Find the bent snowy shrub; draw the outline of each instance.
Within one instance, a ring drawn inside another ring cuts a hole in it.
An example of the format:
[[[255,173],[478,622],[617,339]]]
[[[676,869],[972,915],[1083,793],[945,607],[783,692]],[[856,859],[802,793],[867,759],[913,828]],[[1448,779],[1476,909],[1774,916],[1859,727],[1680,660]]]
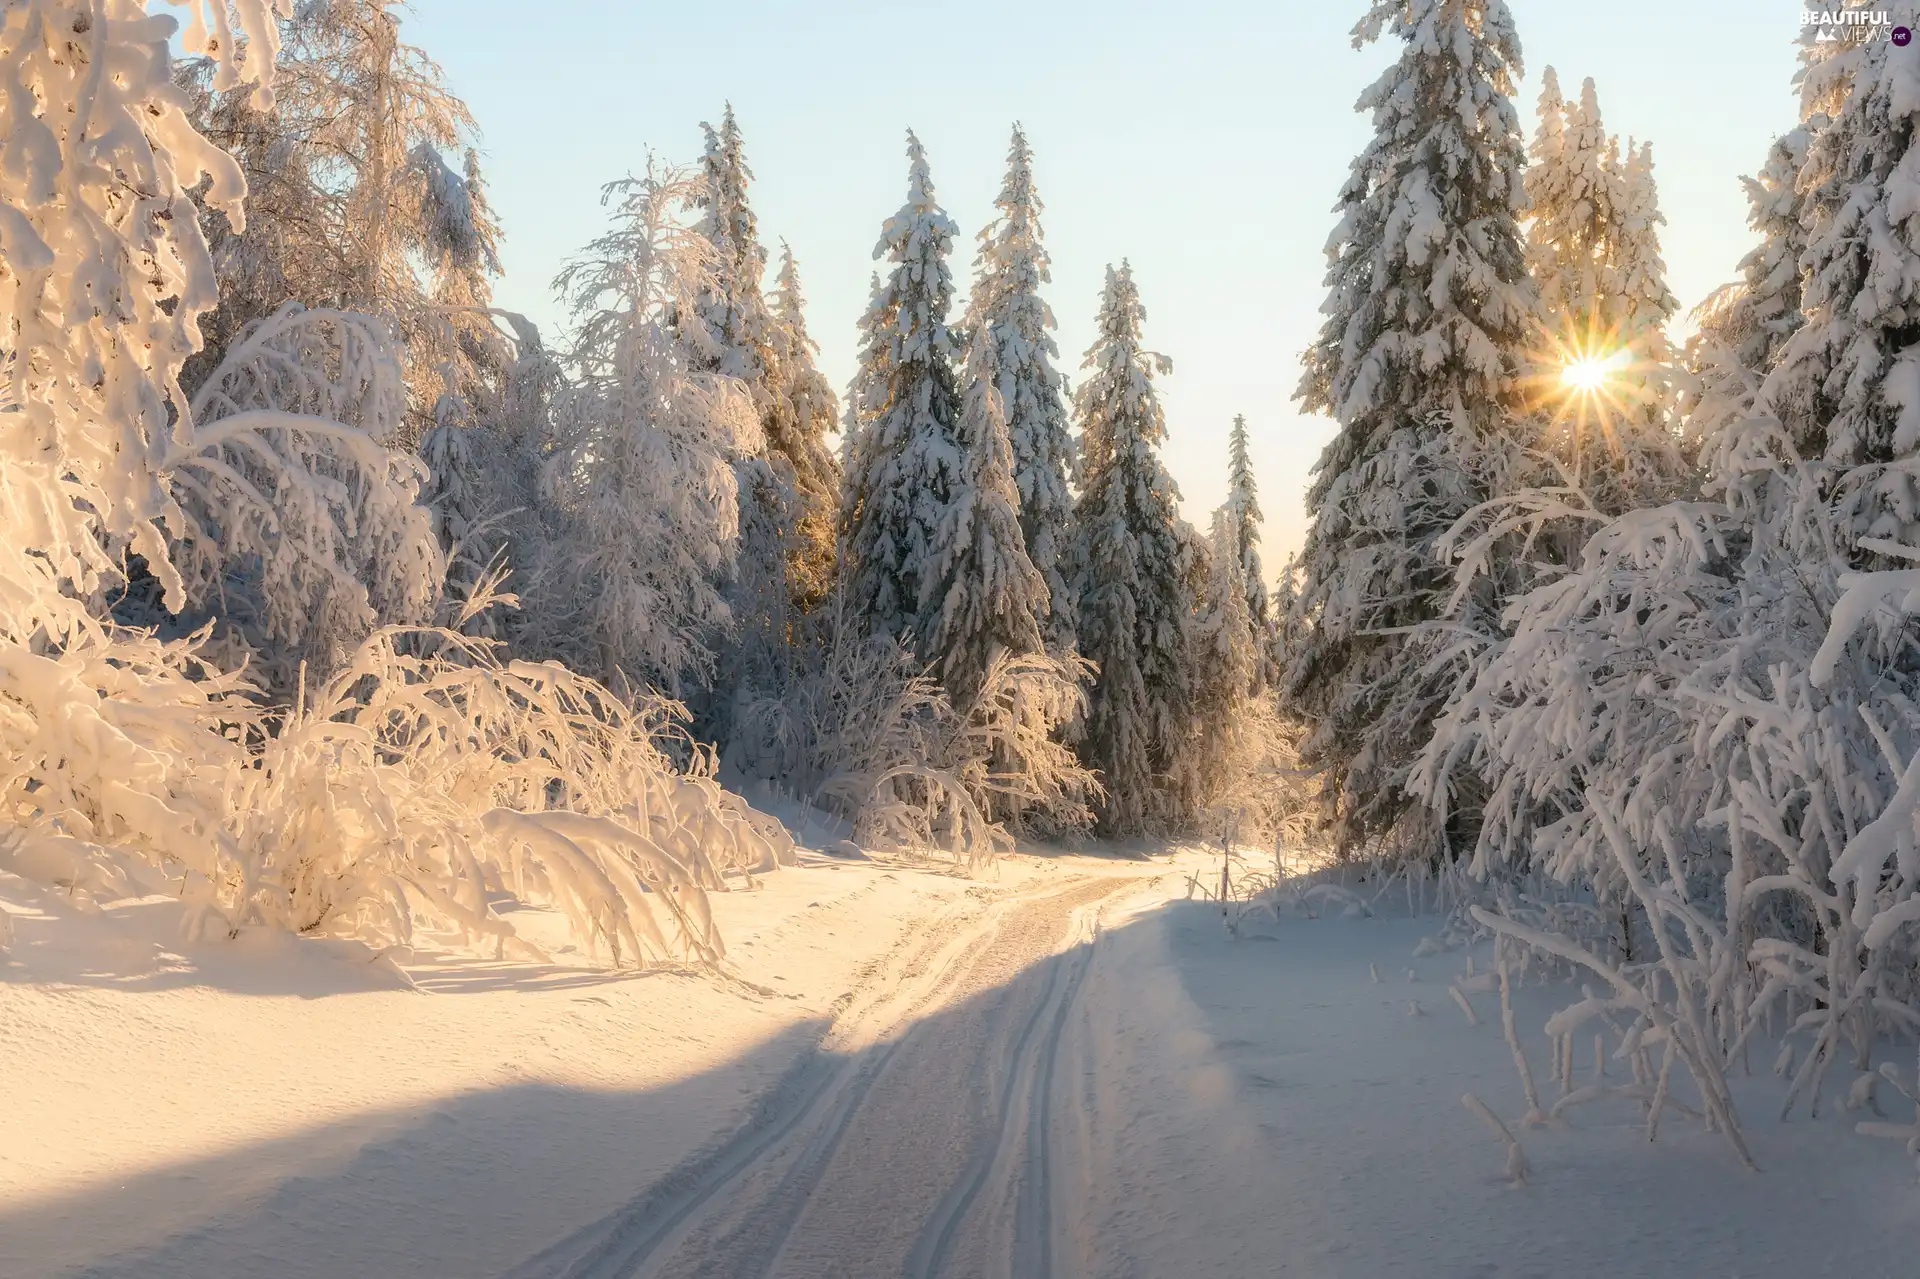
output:
[[[234,921],[407,943],[419,918],[442,922],[501,951],[533,952],[488,904],[497,893],[553,902],[566,912],[577,936],[618,964],[685,959],[716,961],[725,953],[706,904],[706,890],[723,888],[726,870],[772,869],[774,851],[727,831],[754,823],[715,788],[680,774],[660,743],[682,712],[660,698],[633,704],[557,664],[502,660],[497,645],[447,629],[384,628],[369,639],[334,677],[301,702],[241,775],[232,793],[227,829],[238,857],[234,870],[217,886],[216,903]]]

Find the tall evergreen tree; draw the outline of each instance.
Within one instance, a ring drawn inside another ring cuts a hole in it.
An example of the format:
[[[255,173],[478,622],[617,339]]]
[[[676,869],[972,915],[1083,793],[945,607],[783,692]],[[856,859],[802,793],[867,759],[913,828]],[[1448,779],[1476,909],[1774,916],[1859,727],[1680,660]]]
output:
[[[702,289],[693,304],[704,324],[688,333],[707,347],[695,354],[714,372],[739,380],[755,400],[756,408],[763,408],[768,399],[769,337],[772,325],[762,290],[767,255],[759,240],[757,220],[749,204],[747,188],[753,177],[745,158],[742,138],[730,103],[726,106],[719,130],[703,122],[705,145],[700,165],[701,179],[693,204],[701,211],[696,230],[714,246],[710,283]]]
[[[1544,339],[1537,344],[1536,401],[1549,418],[1535,443],[1555,464],[1537,479],[1542,486],[1575,486],[1587,504],[1609,515],[1659,500],[1686,469],[1673,434],[1675,384],[1664,324],[1678,304],[1667,289],[1656,231],[1660,216],[1652,178],[1650,149],[1621,145],[1604,130],[1593,80],[1584,81],[1578,103],[1563,103],[1550,67],[1526,181],[1530,199],[1528,263],[1540,292]],[[1559,530],[1547,543],[1547,559],[1563,561],[1587,535],[1583,520]],[[1511,480],[1516,488],[1529,487],[1526,475]]]
[[[1740,281],[1709,304],[1700,326],[1706,342],[1720,344],[1742,369],[1761,376],[1773,367],[1787,340],[1802,322],[1800,257],[1805,245],[1801,195],[1796,185],[1811,135],[1806,127],[1798,127],[1775,139],[1757,176],[1742,178],[1749,204],[1748,224],[1761,240],[1739,263]]]
[[[1060,656],[1077,649],[1077,608],[1072,596],[1070,564],[1072,439],[1062,377],[1053,365],[1059,354],[1053,335],[1055,319],[1040,290],[1051,278],[1039,220],[1044,207],[1033,182],[1031,149],[1022,130],[1015,125],[1008,160],[1008,173],[996,203],[999,218],[981,231],[979,260],[966,323],[971,343],[992,343],[1013,455],[1013,473],[1027,555],[1046,580],[1050,602],[1043,624],[1048,649]]]
[[[764,418],[769,447],[778,449],[793,464],[800,501],[788,564],[789,587],[795,604],[808,611],[826,595],[834,570],[834,516],[840,482],[840,465],[826,441],[839,416],[837,397],[817,365],[818,345],[809,335],[798,265],[789,247],[783,241],[779,268],[772,297],[769,349],[773,360],[772,399]]]
[[[948,262],[957,228],[937,204],[924,150],[916,135],[908,132],[909,190],[906,204],[884,224],[874,256],[894,263],[861,324],[863,339],[849,409],[851,436],[841,511],[841,539],[851,609],[874,633],[912,641],[924,632],[919,612],[929,557],[961,471],[962,453],[957,437],[959,398],[953,366],[955,342],[946,322],[954,294]]]
[[[1308,500],[1311,522],[1303,555],[1300,641],[1289,655],[1285,689],[1293,708],[1313,722],[1306,757],[1324,771],[1342,839],[1351,842],[1395,826],[1408,809],[1406,775],[1452,685],[1451,672],[1424,660],[1421,636],[1451,603],[1451,575],[1434,554],[1438,538],[1487,495],[1481,460],[1520,405],[1515,379],[1537,307],[1516,214],[1523,204],[1523,142],[1509,95],[1520,56],[1512,20],[1502,0],[1376,0],[1354,31],[1357,46],[1390,29],[1405,45],[1402,56],[1358,101],[1373,114],[1375,136],[1355,162],[1335,208],[1341,219],[1329,243],[1327,320],[1307,354],[1299,398],[1308,410],[1332,413],[1340,429],[1319,460]],[[1456,625],[1492,627],[1486,602],[1471,600]]]
[[[1748,225],[1761,239],[1739,262],[1740,279],[1720,289],[1693,312],[1699,327],[1687,346],[1687,362],[1699,385],[1688,413],[1687,429],[1692,439],[1725,438],[1726,427],[1751,415],[1754,398],[1765,376],[1776,366],[1789,340],[1803,322],[1801,257],[1807,244],[1798,179],[1813,132],[1803,125],[1787,132],[1770,144],[1766,161],[1757,176],[1743,178],[1749,204]],[[1805,453],[1807,441],[1796,438],[1793,443]]]
[[[1671,426],[1676,391],[1673,376],[1674,355],[1665,328],[1680,304],[1667,285],[1657,228],[1666,222],[1659,208],[1654,178],[1651,142],[1635,145],[1630,139],[1622,162],[1620,221],[1612,275],[1618,294],[1620,344],[1632,357],[1621,373],[1628,418],[1650,430],[1665,431]]]
[[[1232,498],[1214,512],[1206,549],[1206,573],[1193,620],[1192,661],[1191,739],[1178,768],[1190,803],[1199,809],[1211,803],[1221,783],[1234,771],[1234,755],[1243,749],[1244,710],[1262,678],[1264,661],[1260,629],[1249,607],[1245,588],[1243,547],[1240,540],[1241,516]]]
[[[1920,541],[1920,480],[1898,463],[1920,453],[1920,279],[1920,207],[1909,195],[1909,175],[1920,162],[1920,95],[1914,92],[1910,53],[1885,41],[1866,42],[1851,76],[1851,89],[1838,113],[1812,142],[1798,182],[1805,193],[1808,241],[1801,260],[1805,320],[1759,393],[1803,450],[1849,476],[1835,495],[1845,506],[1843,525],[1852,536]]]
[[[1808,190],[1799,182],[1814,143],[1844,104],[1866,49],[1856,41],[1819,41],[1819,28],[1810,24],[1804,31],[1794,84],[1800,96],[1800,124],[1775,140],[1757,177],[1743,178],[1749,202],[1748,224],[1762,239],[1739,263],[1740,279],[1720,289],[1694,312],[1700,326],[1688,349],[1689,364],[1701,384],[1687,424],[1691,435],[1700,440],[1731,440],[1729,427],[1752,416],[1761,382],[1782,361],[1790,339],[1803,325],[1804,256],[1807,248]],[[1818,456],[1824,449],[1823,425],[1804,412],[1788,412],[1779,419],[1802,457]],[[1865,7],[1851,0],[1845,8]]]
[[[1617,162],[1617,146],[1604,129],[1593,79],[1584,80],[1580,100],[1570,105],[1561,99],[1556,74],[1548,67],[1543,77],[1539,125],[1530,153],[1532,163],[1524,176],[1529,203],[1527,261],[1540,295],[1541,315],[1552,344],[1579,357],[1604,346],[1619,320],[1613,254],[1622,214],[1623,185]]]
[[[1099,667],[1080,747],[1085,763],[1101,772],[1108,793],[1101,823],[1108,832],[1129,833],[1177,815],[1177,800],[1168,781],[1189,721],[1192,576],[1200,566],[1194,533],[1177,516],[1178,492],[1159,455],[1167,429],[1152,377],[1171,368],[1170,360],[1143,349],[1141,328],[1145,314],[1128,263],[1108,269],[1097,321],[1097,336],[1082,366],[1090,372],[1075,393],[1085,477],[1076,509],[1080,652]]]
[[[718,129],[705,124],[698,230],[714,246],[714,279],[694,304],[703,324],[687,329],[697,362],[706,370],[737,379],[751,396],[762,427],[763,453],[739,460],[743,537],[752,539],[742,571],[784,580],[738,582],[734,594],[743,611],[785,613],[789,604],[806,609],[823,594],[831,569],[831,523],[839,479],[818,419],[823,410],[831,422],[831,396],[815,404],[820,389],[805,328],[796,273],[775,297],[783,312],[776,318],[762,289],[767,259],[748,194],[752,178],[737,120],[729,103]],[[777,619],[761,618],[778,631]]]
[[[1026,553],[1020,518],[1020,496],[1013,478],[1013,458],[1004,406],[998,344],[988,339],[972,342],[957,436],[962,459],[949,504],[941,517],[920,584],[921,654],[935,666],[956,708],[965,715],[972,707],[990,665],[999,654],[1025,655],[1043,650],[1040,622],[1050,608],[1047,584]]]
[[[1248,431],[1244,415],[1236,415],[1230,435],[1228,508],[1235,525],[1235,537],[1249,615],[1255,628],[1264,628],[1270,619],[1269,593],[1259,554],[1260,524],[1264,518],[1258,503],[1256,481],[1251,461]]]

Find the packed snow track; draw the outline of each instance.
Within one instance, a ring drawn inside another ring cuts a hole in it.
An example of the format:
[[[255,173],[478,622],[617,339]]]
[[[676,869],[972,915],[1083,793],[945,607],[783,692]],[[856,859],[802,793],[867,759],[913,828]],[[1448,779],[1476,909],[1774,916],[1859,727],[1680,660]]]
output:
[[[1013,1275],[1025,1278],[1076,1273],[1077,1235],[1061,1202],[1074,1184],[1074,1141],[1089,1098],[1069,1060],[1087,977],[1100,960],[1100,915],[1116,897],[1143,885],[1140,876],[1081,876],[1003,895],[982,890],[938,914],[870,967],[837,1006],[827,1033],[766,1096],[743,1127],[619,1209],[516,1268],[513,1279],[743,1279],[751,1277]]]

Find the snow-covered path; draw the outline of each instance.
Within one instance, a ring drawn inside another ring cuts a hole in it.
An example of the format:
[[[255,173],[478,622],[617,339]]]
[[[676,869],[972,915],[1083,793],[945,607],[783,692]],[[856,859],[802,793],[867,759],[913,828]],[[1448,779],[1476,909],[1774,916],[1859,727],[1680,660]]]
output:
[[[1142,885],[1133,875],[1078,875],[993,900],[964,899],[925,922],[867,972],[839,1009],[819,1047],[805,1054],[772,1091],[749,1125],[645,1194],[514,1272],[519,1276],[704,1277],[870,1275],[1053,1274],[1055,1255],[1075,1250],[1070,1224],[1055,1217],[1057,1145],[1073,1119],[1053,1113],[1056,1100],[1072,1103],[1076,1092],[1060,1086],[1065,1041],[1095,960],[1102,907]]]
[[[1780,1082],[1765,1072],[1736,1081],[1761,1174],[1742,1171],[1713,1135],[1675,1119],[1650,1149],[1634,1106],[1582,1108],[1567,1125],[1519,1131],[1535,1170],[1524,1189],[1503,1182],[1501,1150],[1459,1101],[1470,1090],[1511,1122],[1523,1106],[1492,998],[1463,979],[1469,953],[1414,955],[1433,919],[1253,919],[1230,938],[1214,905],[1184,900],[1187,875],[1210,864],[1192,854],[1167,859],[1013,858],[986,884],[883,866],[813,864],[718,901],[739,979],[680,972],[632,976],[423,957],[398,989],[306,942],[179,949],[165,901],[80,918],[0,880],[20,937],[0,972],[0,1275],[159,1279],[482,1279],[870,1279],[1178,1279],[1817,1274],[1908,1279],[1920,1234],[1920,1192],[1898,1147],[1856,1136],[1836,1094],[1816,1122],[1775,1123]],[[1539,1025],[1565,992],[1527,988],[1518,996],[1521,1034],[1543,1062]],[[1450,999],[1454,982],[1480,1007],[1476,1025]]]

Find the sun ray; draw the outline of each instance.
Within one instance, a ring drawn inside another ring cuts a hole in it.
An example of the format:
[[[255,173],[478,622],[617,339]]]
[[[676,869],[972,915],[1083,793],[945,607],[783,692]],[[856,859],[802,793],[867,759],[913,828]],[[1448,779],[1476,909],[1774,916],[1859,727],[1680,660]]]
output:
[[[1548,433],[1572,444],[1575,458],[1584,455],[1583,441],[1598,438],[1611,452],[1624,452],[1622,432],[1644,394],[1639,379],[1632,375],[1642,362],[1618,328],[1603,326],[1591,318],[1586,324],[1572,323],[1559,332],[1543,326],[1529,360],[1530,370],[1522,385],[1528,408],[1546,418]]]

